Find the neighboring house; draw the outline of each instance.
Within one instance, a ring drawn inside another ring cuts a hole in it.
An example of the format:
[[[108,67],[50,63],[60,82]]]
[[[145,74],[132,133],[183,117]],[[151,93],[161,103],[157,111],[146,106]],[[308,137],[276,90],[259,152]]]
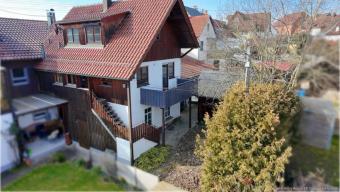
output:
[[[323,38],[327,40],[340,40],[340,15],[335,14],[337,13],[330,14],[332,13],[329,13],[325,14],[321,14],[316,17],[315,21],[313,21],[313,25],[311,30],[310,33],[312,36],[319,37]]]
[[[180,103],[186,100],[192,96],[192,92],[188,91],[196,82],[181,80],[181,48],[193,49],[199,46],[185,9],[181,0],[136,0],[116,1],[104,0],[102,4],[75,7],[70,10],[63,20],[57,23],[55,34],[49,38],[45,47],[46,53],[46,58],[34,66],[37,71],[41,89],[54,94],[69,101],[68,108],[68,123],[66,132],[70,133],[73,140],[86,149],[95,148],[103,151],[108,149],[116,152],[118,160],[131,163],[144,152],[157,145],[160,141],[160,133],[162,129],[162,142],[164,142],[166,123],[168,119],[180,117]]]
[[[207,63],[207,55],[210,50],[211,45],[208,44],[209,39],[216,39],[216,35],[214,27],[212,18],[207,14],[202,15],[190,17],[190,21],[194,30],[197,39],[200,47],[196,49],[191,50],[189,49],[183,49],[181,53],[185,53],[190,50],[189,54],[188,55],[196,59]]]
[[[43,46],[44,39],[47,37],[49,27],[47,22],[41,21],[0,18],[0,54],[2,86],[2,98],[1,123],[1,171],[4,171],[14,166],[18,159],[19,153],[13,137],[10,133],[9,128],[16,121],[24,136],[23,142],[24,148],[30,151],[30,158],[33,159],[53,149],[57,146],[48,144],[41,144],[50,140],[55,140],[58,135],[62,137],[62,123],[61,118],[66,101],[52,96],[41,94],[37,77],[33,67],[40,62],[45,56]],[[61,145],[64,143],[60,140]]]
[[[244,13],[237,11],[232,15],[228,15],[227,18],[227,28],[230,32],[231,33],[235,35],[237,34],[242,35],[247,35],[253,33],[259,34],[260,33],[266,34],[271,31],[271,14],[269,13]]]
[[[181,78],[183,79],[187,79],[198,78],[203,71],[217,70],[216,69],[212,64],[207,64],[201,61],[195,59],[189,56],[184,56],[181,61],[182,63],[181,74]]]
[[[304,12],[298,12],[294,13],[288,14],[277,20],[273,23],[273,26],[276,31],[279,35],[290,35],[297,34],[299,33],[308,31],[307,27],[307,21],[309,20],[309,16]]]

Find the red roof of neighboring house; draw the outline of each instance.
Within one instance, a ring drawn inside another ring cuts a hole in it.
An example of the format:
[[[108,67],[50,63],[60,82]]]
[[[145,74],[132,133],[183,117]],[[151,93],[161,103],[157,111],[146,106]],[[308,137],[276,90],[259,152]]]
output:
[[[47,36],[48,29],[47,22],[45,21],[26,20],[20,19],[0,18],[0,56],[1,60],[10,60],[33,59],[39,59],[43,57],[43,49],[42,45],[44,40]]]
[[[194,30],[194,32],[197,38],[200,37],[204,29],[204,28],[207,24],[210,18],[211,17],[207,14],[203,14],[205,15],[197,16],[190,17],[190,21]]]
[[[104,48],[66,48],[60,47],[63,43],[63,34],[55,35],[52,39],[52,43],[46,46],[46,59],[35,67],[39,70],[66,73],[96,77],[115,79],[130,80],[148,53],[156,39],[157,35],[161,30],[174,7],[183,15],[183,20],[178,21],[185,24],[179,29],[187,41],[181,43],[182,48],[194,48],[198,47],[198,43],[196,39],[188,17],[183,4],[181,0],[127,0],[125,1],[114,1],[105,13],[102,12],[101,4],[91,5],[87,6],[73,7],[70,11],[60,23],[69,23],[99,20],[117,14],[129,12],[105,46]]]
[[[271,14],[269,13],[244,13],[237,11],[232,15],[227,15],[228,22],[227,26],[229,31],[236,32],[254,32],[256,31],[265,32],[270,30],[271,22]]]
[[[285,61],[265,61],[261,63],[257,63],[259,64],[269,68],[274,68],[278,70],[286,72],[292,69],[293,65],[291,62]]]
[[[200,73],[204,70],[216,70],[216,69],[213,65],[204,63],[204,62],[197,60],[189,56],[186,56],[182,58],[182,62],[181,77],[183,79],[195,77],[200,75]]]

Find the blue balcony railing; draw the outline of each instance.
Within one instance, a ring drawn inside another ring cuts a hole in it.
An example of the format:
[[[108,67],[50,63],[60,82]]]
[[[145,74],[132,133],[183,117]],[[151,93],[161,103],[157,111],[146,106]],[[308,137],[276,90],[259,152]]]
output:
[[[182,101],[184,101],[197,93],[197,80],[190,80],[178,79],[177,82],[178,84],[176,88],[171,89],[167,90],[155,89],[146,87],[142,88],[141,89],[140,94],[141,92],[141,104],[156,107],[162,108],[166,108],[171,106]]]

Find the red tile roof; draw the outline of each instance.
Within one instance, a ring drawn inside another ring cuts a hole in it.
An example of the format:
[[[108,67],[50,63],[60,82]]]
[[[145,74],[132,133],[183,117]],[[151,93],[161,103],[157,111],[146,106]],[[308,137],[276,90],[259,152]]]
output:
[[[32,59],[38,59],[43,57],[43,49],[42,45],[44,40],[47,36],[48,27],[46,21],[25,20],[21,19],[0,18],[0,56],[1,60],[9,60]]]
[[[216,70],[216,69],[213,65],[204,63],[204,62],[197,60],[189,56],[182,57],[181,79],[182,77],[183,79],[195,77],[200,75],[202,71],[207,70]]]
[[[257,65],[261,66],[261,65],[268,68],[275,68],[275,69],[283,72],[287,72],[291,70],[293,68],[294,64],[288,61],[265,61],[257,63]]]
[[[46,46],[46,59],[35,67],[39,70],[75,74],[96,77],[127,80],[131,79],[133,75],[151,48],[157,36],[174,7],[179,6],[184,16],[187,28],[187,32],[190,38],[185,48],[198,47],[198,43],[195,37],[188,18],[181,0],[128,0],[124,1],[115,1],[104,14],[102,10],[101,4],[87,6],[75,7],[70,11],[60,23],[71,22],[81,22],[87,20],[94,20],[121,13],[129,10],[130,14],[123,20],[118,28],[104,48],[59,48],[61,43],[63,46],[63,34],[60,33],[52,38],[52,43]]]
[[[200,37],[204,29],[204,28],[207,24],[210,18],[211,17],[207,14],[203,14],[205,15],[190,17],[190,21],[194,30],[194,32],[197,38]]]
[[[236,32],[245,32],[245,33],[257,31],[264,32],[269,31],[271,24],[271,14],[269,13],[244,13],[237,11],[232,15],[227,15],[228,22],[227,26],[229,31]]]

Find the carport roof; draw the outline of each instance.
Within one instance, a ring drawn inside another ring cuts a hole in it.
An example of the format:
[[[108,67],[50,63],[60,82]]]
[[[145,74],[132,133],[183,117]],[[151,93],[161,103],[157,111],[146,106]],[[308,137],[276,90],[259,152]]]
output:
[[[61,105],[67,103],[67,101],[66,100],[47,95],[43,94],[37,94],[29,96],[20,98],[13,99],[12,103],[14,108],[15,115],[21,115],[49,108]]]

